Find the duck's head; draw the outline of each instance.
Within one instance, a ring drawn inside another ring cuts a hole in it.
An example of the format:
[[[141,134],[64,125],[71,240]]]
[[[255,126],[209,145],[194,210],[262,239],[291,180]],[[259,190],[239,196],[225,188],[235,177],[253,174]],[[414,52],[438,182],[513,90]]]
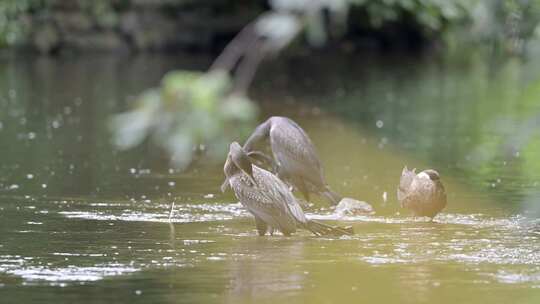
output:
[[[437,181],[440,180],[440,176],[438,172],[432,169],[428,169],[423,171],[420,173],[426,174],[429,179],[433,181]]]

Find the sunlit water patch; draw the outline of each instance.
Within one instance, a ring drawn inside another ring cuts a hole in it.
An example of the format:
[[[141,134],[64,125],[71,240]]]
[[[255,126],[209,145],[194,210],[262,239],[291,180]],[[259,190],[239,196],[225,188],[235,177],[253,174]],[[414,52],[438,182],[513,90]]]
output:
[[[2,255],[0,258],[0,271],[7,274],[20,277],[26,281],[65,282],[81,282],[101,280],[105,277],[114,276],[131,273],[140,270],[132,266],[119,263],[109,263],[97,264],[91,267],[85,266],[70,265],[64,266],[54,266],[53,263],[43,263],[40,258],[34,257],[14,256],[8,255]],[[73,256],[77,254],[66,254],[69,256]],[[85,255],[88,256],[96,256],[94,255]]]
[[[95,281],[100,280],[106,277],[121,275],[130,273],[140,270],[135,268],[119,264],[105,264],[89,267],[71,266],[56,268],[51,268],[43,266],[36,266],[24,267],[7,271],[8,274],[19,276],[28,281],[66,282],[78,282]]]
[[[118,221],[166,222],[179,223],[187,223],[216,221],[231,220],[237,217],[248,216],[248,214],[242,206],[238,203],[229,204],[211,203],[202,203],[200,204],[181,204],[172,206],[171,204],[158,204],[151,206],[138,206],[132,205],[131,208],[124,208],[120,210],[105,208],[105,211],[98,210],[84,211],[60,211],[59,213],[68,218],[75,218],[91,220]],[[101,203],[98,207],[112,207]]]
[[[540,288],[540,267],[535,267],[534,269],[527,271],[519,272],[506,271],[502,270],[493,275],[495,279],[502,283],[512,284],[516,284],[531,283],[535,288]]]

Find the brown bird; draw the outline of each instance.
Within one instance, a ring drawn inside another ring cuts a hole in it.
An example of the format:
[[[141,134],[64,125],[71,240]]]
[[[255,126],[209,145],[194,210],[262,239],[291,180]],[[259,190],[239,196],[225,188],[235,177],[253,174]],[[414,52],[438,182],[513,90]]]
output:
[[[442,210],[444,209],[447,203],[447,199],[445,189],[440,179],[438,172],[432,169],[428,169],[416,174],[416,169],[410,170],[405,167],[402,172],[397,192],[398,200],[402,208],[406,208],[412,211],[415,216],[426,216],[431,218],[431,220]]]
[[[237,142],[232,142],[224,167],[224,172],[226,176],[226,182],[232,189],[242,205],[254,216],[256,225],[259,235],[263,236],[269,231],[271,235],[274,230],[280,230],[286,237],[295,232],[298,227],[308,230],[316,235],[349,235],[353,233],[351,228],[344,228],[334,227],[315,221],[306,218],[300,205],[286,184],[270,172],[252,164],[252,160],[244,150]],[[223,185],[222,192],[226,189]]]
[[[337,205],[343,197],[331,190],[324,177],[322,166],[318,157],[314,146],[307,134],[296,122],[286,117],[282,117],[274,116],[259,125],[247,140],[244,145],[244,150],[249,153],[253,157],[257,157],[272,161],[272,158],[266,156],[261,152],[255,150],[255,146],[263,141],[268,140],[275,161],[272,166],[274,171],[280,179],[284,181],[303,194],[304,198],[309,201],[311,192],[325,197],[332,205]]]

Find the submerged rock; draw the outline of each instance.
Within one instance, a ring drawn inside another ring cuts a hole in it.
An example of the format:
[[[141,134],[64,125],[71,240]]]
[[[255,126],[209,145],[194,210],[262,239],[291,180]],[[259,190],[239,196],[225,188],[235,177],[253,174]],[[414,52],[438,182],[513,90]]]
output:
[[[361,201],[350,198],[344,197],[335,208],[335,213],[339,216],[345,216],[366,215],[370,215],[375,213],[373,207],[368,203],[364,201]]]
[[[60,43],[60,37],[58,32],[56,28],[51,24],[47,23],[42,26],[36,30],[33,34],[33,43],[35,48],[41,53],[45,54],[49,53],[58,47]]]

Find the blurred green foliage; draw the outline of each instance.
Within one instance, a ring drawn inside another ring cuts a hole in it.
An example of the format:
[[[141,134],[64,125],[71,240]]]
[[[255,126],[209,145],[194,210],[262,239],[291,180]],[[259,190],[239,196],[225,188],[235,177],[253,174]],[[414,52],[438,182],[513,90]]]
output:
[[[45,0],[2,0],[0,3],[0,46],[8,46],[16,44],[27,37],[30,31],[30,20],[27,15],[34,10],[43,9],[44,7]]]
[[[452,40],[461,37],[483,43],[487,41],[513,52],[522,50],[526,39],[537,36],[540,17],[540,1],[534,0],[334,0],[322,2],[327,10],[336,15],[344,17],[348,7],[364,13],[353,17],[350,22],[362,25],[375,31],[384,29],[386,25],[414,24],[416,29],[424,34],[434,38],[442,34],[453,33]],[[213,5],[223,12],[223,7],[238,5],[232,2],[220,1],[214,3],[179,0],[156,1],[148,0],[74,0],[70,1],[56,0],[1,0],[0,5],[0,46],[10,46],[26,40],[33,31],[39,28],[39,21],[56,10],[77,10],[94,20],[99,28],[113,28],[119,24],[118,13],[134,7],[160,7],[167,8],[167,12],[200,6],[207,9]],[[274,7],[284,7],[309,11],[309,6],[314,6],[314,2],[303,0],[275,0],[270,1]],[[320,41],[321,37],[316,36],[322,31],[313,31],[323,18],[317,14],[309,14],[308,22],[312,25],[308,27],[307,35],[310,41]]]
[[[255,34],[245,35],[233,49],[244,49],[239,53],[225,58],[225,69],[212,69],[206,73],[179,71],[171,72],[164,77],[159,88],[148,90],[140,95],[133,110],[116,116],[111,124],[117,146],[124,149],[130,148],[149,138],[170,153],[175,164],[183,168],[191,162],[197,151],[204,151],[218,160],[224,154],[224,150],[230,141],[237,140],[253,126],[256,115],[256,107],[246,96],[246,92],[260,60],[266,55],[277,52],[287,46],[303,30],[312,46],[325,43],[327,33],[346,24],[360,23],[374,30],[385,30],[386,25],[414,24],[418,31],[429,37],[444,36],[449,47],[460,48],[463,41],[491,46],[506,53],[519,54],[531,49],[540,34],[540,1],[534,0],[326,0],[314,2],[307,0],[274,0],[269,2],[274,12],[264,14],[255,21]],[[92,29],[118,30],[119,13],[135,5],[148,5],[161,6],[181,10],[185,2],[192,6],[209,4],[178,0],[158,2],[138,0],[75,0],[71,1],[51,0],[2,0],[0,4],[0,45],[14,45],[25,40],[47,15],[56,10],[75,10],[92,19]],[[362,11],[362,20],[358,20],[358,15],[348,14],[351,9]]]
[[[229,76],[226,72],[218,70],[206,73],[186,71],[174,71],[165,75],[159,88],[148,90],[139,96],[132,110],[115,116],[112,121],[111,129],[114,133],[115,142],[118,147],[124,149],[132,148],[142,142],[145,138],[149,137],[160,147],[167,151],[172,158],[173,163],[180,168],[184,168],[190,164],[197,152],[208,153],[211,159],[221,160],[229,143],[239,138],[249,135],[257,114],[257,107],[243,95],[230,93],[232,83]]]
[[[78,10],[85,15],[93,19],[97,25],[103,28],[110,28],[116,25],[118,21],[116,10],[125,7],[126,0],[43,0],[0,0],[0,47],[13,46],[26,42],[32,33],[40,28],[42,21],[47,19],[56,10]]]
[[[454,36],[460,35],[473,39],[479,43],[486,43],[493,47],[495,51],[500,51],[513,54],[521,54],[532,49],[530,48],[538,43],[540,31],[540,1],[536,0],[493,0],[491,1],[479,1],[471,12],[471,18],[473,21],[472,28],[467,31],[468,35],[464,35],[462,31],[455,31]]]
[[[183,168],[193,160],[193,147],[204,147],[216,159],[221,159],[228,142],[241,138],[240,130],[249,131],[255,119],[255,106],[245,96],[250,82],[257,69],[258,62],[266,55],[277,52],[285,47],[302,31],[306,32],[308,41],[316,46],[324,43],[331,26],[346,18],[349,5],[362,7],[367,13],[369,23],[375,28],[381,27],[387,23],[398,23],[402,19],[418,24],[427,32],[440,32],[452,23],[471,21],[478,35],[506,46],[516,40],[524,41],[535,33],[538,21],[535,13],[528,12],[534,7],[528,1],[512,0],[497,0],[492,2],[456,0],[450,1],[424,0],[360,0],[324,1],[314,4],[306,0],[271,0],[272,13],[263,14],[253,22],[254,31],[249,31],[250,25],[238,35],[216,60],[218,69],[214,66],[206,73],[179,71],[172,72],[164,77],[160,88],[149,91],[141,95],[134,110],[114,117],[112,129],[116,135],[116,144],[121,148],[131,148],[149,136],[172,155],[173,163]],[[324,11],[329,13],[329,25],[325,22]],[[521,47],[508,49],[512,53],[521,51]],[[493,31],[490,24],[499,29]],[[464,37],[470,37],[468,32]],[[491,20],[485,25],[486,20]]]
[[[367,13],[369,23],[375,28],[379,28],[385,24],[391,22],[398,22],[404,19],[410,19],[422,26],[426,31],[441,31],[446,24],[454,22],[461,22],[470,15],[475,5],[479,1],[473,0],[379,0],[350,0],[352,5],[363,8]]]

